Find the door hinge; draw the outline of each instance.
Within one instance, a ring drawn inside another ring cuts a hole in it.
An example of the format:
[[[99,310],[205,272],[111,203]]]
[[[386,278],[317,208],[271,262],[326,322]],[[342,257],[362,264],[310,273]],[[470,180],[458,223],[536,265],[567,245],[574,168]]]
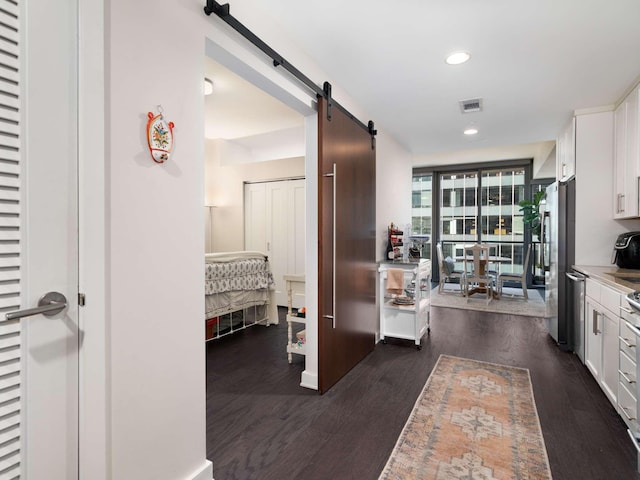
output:
[[[83,293],[78,293],[78,305],[81,306],[85,306],[86,300],[86,295]]]

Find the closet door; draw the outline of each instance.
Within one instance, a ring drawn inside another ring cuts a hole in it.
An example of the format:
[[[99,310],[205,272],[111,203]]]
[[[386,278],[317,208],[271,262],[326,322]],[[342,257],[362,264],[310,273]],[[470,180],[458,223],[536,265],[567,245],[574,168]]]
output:
[[[371,136],[349,116],[334,106],[331,120],[327,119],[325,100],[321,98],[318,103],[319,127],[319,299],[319,391],[323,394],[371,351],[375,345],[376,316],[375,301],[376,274],[375,269],[375,151],[372,147]]]
[[[288,260],[288,273],[300,274],[305,273],[305,240],[306,210],[305,179],[294,180],[289,182],[289,203],[291,212],[288,237],[288,249],[289,253]]]
[[[267,217],[266,194],[266,184],[262,183],[245,184],[244,189],[244,219],[245,223],[244,240],[244,249],[250,251],[258,251],[267,254],[267,234],[266,223]]]
[[[303,179],[245,184],[245,249],[263,252],[268,254],[276,287],[275,297],[277,305],[287,306],[286,283],[282,276],[286,274],[301,274],[305,272],[305,186]],[[297,308],[302,307],[302,300],[297,299],[293,306]]]
[[[277,305],[287,306],[287,300],[286,283],[283,278],[284,274],[288,273],[288,226],[291,215],[289,211],[290,207],[288,204],[288,182],[284,181],[266,183],[266,202],[267,216],[266,227],[267,251],[275,283],[275,299]]]

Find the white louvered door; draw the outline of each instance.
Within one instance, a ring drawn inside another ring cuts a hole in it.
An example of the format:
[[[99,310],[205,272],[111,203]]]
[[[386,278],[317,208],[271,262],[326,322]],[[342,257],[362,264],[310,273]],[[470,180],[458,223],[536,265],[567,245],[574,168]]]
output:
[[[17,26],[16,20],[4,12],[0,12],[0,61],[2,65],[0,77],[0,263],[0,305],[3,311],[14,309],[20,306],[21,275],[20,268],[20,182],[20,160],[19,63],[18,32],[12,29]],[[21,402],[21,345],[22,337],[20,324],[18,320],[0,323],[0,396],[0,430],[2,434],[0,452],[0,478],[13,478],[20,474]],[[19,10],[16,6],[8,5],[14,15]]]
[[[73,479],[78,477],[78,363],[80,343],[77,302],[78,282],[77,169],[77,4],[74,0],[59,2],[44,0],[0,0],[0,319],[0,479]],[[4,316],[8,312],[36,307],[39,297],[51,290],[66,295],[70,307],[51,318],[38,315],[7,321]]]

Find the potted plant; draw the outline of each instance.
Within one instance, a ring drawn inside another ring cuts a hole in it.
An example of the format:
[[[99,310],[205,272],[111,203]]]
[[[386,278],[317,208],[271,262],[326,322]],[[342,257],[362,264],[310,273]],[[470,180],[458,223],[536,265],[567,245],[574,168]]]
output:
[[[546,193],[543,189],[534,193],[532,201],[526,200],[519,201],[520,210],[523,214],[523,223],[530,226],[532,233],[536,235],[540,238],[541,230],[541,215],[539,209],[540,202],[545,199]]]

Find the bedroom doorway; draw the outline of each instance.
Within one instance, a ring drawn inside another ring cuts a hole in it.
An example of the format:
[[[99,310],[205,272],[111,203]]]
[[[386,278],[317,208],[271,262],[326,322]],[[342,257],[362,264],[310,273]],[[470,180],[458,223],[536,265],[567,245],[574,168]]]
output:
[[[305,261],[304,226],[305,219],[304,164],[304,117],[275,98],[206,56],[205,63],[205,79],[212,88],[211,94],[205,96],[205,239],[206,253],[252,250],[268,255],[275,282],[277,305],[287,306],[287,299],[283,275],[290,273],[303,274]]]
[[[261,252],[268,258],[275,285],[275,305],[286,307],[288,298],[284,275],[305,273],[305,223],[306,203],[305,180],[305,121],[304,116],[225,66],[205,56],[205,150],[204,195],[205,251],[208,262],[214,260],[214,256],[231,252]],[[224,331],[224,335],[254,325],[263,315],[244,311],[232,314],[226,312],[241,303],[247,306],[249,291],[224,293],[237,300],[220,317],[207,307],[205,339],[216,339],[221,336],[220,325],[228,320],[230,326]],[[279,315],[271,313],[264,319],[269,323]],[[214,295],[207,295],[208,306]],[[283,359],[287,355],[283,348]]]

